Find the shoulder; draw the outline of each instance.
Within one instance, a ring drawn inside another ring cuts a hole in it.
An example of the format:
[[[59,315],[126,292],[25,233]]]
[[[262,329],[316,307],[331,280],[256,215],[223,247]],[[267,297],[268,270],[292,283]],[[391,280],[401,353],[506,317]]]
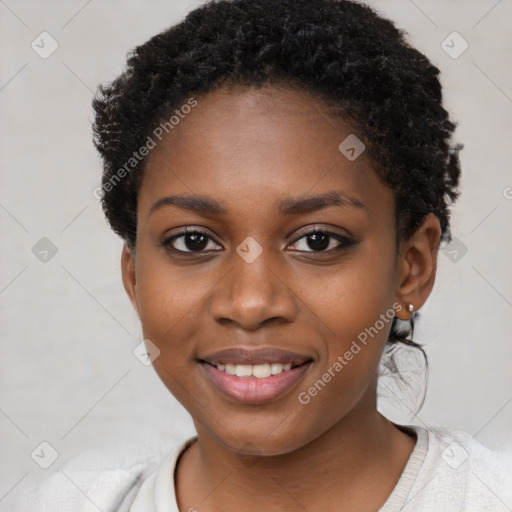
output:
[[[95,448],[84,450],[64,464],[59,470],[55,471],[38,484],[33,484],[30,490],[18,505],[19,510],[35,512],[53,512],[99,510],[106,512],[122,512],[124,505],[136,492],[142,483],[153,473],[170,454],[176,453],[188,438],[155,441],[138,444],[117,443],[106,448]]]
[[[512,509],[512,446],[499,450],[494,450],[485,446],[468,433],[440,425],[429,425],[426,429],[428,439],[425,459],[408,498],[408,504],[415,510],[437,510],[441,511],[462,510],[466,512],[477,511],[499,511]]]

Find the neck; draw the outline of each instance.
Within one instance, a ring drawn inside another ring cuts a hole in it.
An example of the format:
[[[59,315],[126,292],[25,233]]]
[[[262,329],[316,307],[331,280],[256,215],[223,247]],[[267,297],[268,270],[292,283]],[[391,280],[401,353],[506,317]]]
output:
[[[198,428],[198,441],[188,449],[180,460],[176,489],[180,510],[198,509],[202,512],[217,512],[223,510],[241,510],[253,512],[269,509],[282,511],[306,509],[310,512],[341,509],[358,510],[376,510],[382,506],[398,481],[415,444],[415,440],[401,431],[374,408],[368,407],[354,410],[322,435],[299,449],[286,454],[271,456],[249,456],[240,454],[221,445],[205,430]]]

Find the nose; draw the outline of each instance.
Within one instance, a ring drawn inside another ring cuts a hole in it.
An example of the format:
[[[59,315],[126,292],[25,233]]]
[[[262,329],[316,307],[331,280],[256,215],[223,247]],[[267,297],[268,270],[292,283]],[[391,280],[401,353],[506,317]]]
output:
[[[236,254],[233,258],[232,266],[215,289],[210,305],[212,317],[219,323],[225,325],[235,325],[245,330],[253,331],[271,322],[282,323],[293,322],[297,314],[297,303],[293,291],[286,282],[283,273],[272,267],[272,265],[264,251],[256,260],[249,263]]]

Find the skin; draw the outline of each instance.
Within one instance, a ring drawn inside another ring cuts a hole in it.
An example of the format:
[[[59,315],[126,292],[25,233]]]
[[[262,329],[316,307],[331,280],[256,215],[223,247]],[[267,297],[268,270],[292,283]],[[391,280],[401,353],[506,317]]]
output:
[[[366,153],[350,162],[337,148],[356,129],[329,114],[323,101],[299,89],[225,87],[198,97],[198,105],[149,153],[139,195],[136,253],[125,246],[122,255],[123,284],[141,320],[144,337],[157,345],[161,352],[152,364],[165,385],[191,415],[199,438],[180,458],[175,477],[177,502],[182,512],[193,508],[201,512],[243,510],[247,512],[266,510],[315,512],[329,510],[375,511],[382,506],[395,486],[414,447],[416,437],[399,429],[376,410],[377,369],[392,325],[390,321],[306,406],[296,398],[322,376],[365,328],[372,326],[395,302],[403,306],[395,315],[408,320],[407,303],[419,309],[429,296],[434,283],[441,230],[438,219],[430,213],[416,233],[396,250],[393,192],[379,180]],[[314,362],[294,388],[276,400],[258,405],[239,404],[225,397],[205,378],[196,358],[233,346],[273,346],[309,355]],[[274,206],[279,200],[304,195],[318,195],[335,190],[359,200],[365,207],[334,206],[282,217]],[[149,213],[156,200],[172,195],[205,195],[221,203],[227,212],[203,214],[168,205]],[[161,243],[186,227],[200,227],[209,236],[199,250],[186,236],[172,242],[175,249],[190,251],[179,256]],[[356,241],[344,248],[334,237],[320,251],[305,234],[318,226]],[[262,248],[261,256],[249,264],[235,250],[250,235]]]

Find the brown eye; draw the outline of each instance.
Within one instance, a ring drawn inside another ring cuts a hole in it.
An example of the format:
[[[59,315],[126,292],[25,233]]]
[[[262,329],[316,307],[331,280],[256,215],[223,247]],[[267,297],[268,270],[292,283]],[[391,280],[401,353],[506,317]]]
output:
[[[220,246],[214,243],[213,239],[205,233],[196,229],[192,230],[186,230],[179,234],[166,238],[162,243],[163,246],[177,253],[197,253],[205,251],[209,245],[213,245],[210,250]]]
[[[294,242],[294,245],[303,240],[306,242],[302,244],[302,248],[297,249],[298,251],[309,252],[328,252],[332,250],[339,250],[347,248],[355,243],[355,241],[342,235],[325,230],[316,229],[305,234]]]
[[[306,236],[308,246],[315,251],[319,250],[320,251],[326,250],[330,244],[331,239],[331,235],[324,233],[313,233]]]

